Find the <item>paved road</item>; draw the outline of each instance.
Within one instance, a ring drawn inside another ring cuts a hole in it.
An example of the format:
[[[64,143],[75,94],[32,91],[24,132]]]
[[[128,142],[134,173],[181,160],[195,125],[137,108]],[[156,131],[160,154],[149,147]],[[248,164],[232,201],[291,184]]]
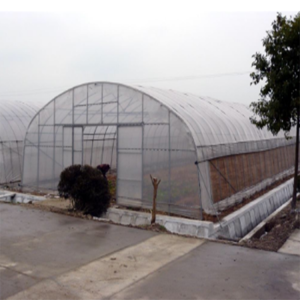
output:
[[[300,260],[299,256],[255,250],[197,239],[185,238],[172,235],[155,234],[151,232],[74,218],[57,214],[25,208],[18,205],[0,204],[0,299],[93,299],[300,299]]]
[[[152,232],[117,226],[113,226],[108,224],[71,217],[35,209],[30,209],[17,205],[0,203],[0,299],[4,299],[33,285],[44,279],[56,276],[77,268],[90,262],[127,247],[141,242],[153,236]]]

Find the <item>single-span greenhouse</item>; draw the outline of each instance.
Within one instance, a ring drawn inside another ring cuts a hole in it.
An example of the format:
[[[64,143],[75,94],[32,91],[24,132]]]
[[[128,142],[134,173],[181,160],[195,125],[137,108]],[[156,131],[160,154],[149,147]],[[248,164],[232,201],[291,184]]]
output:
[[[195,218],[201,218],[202,209],[209,213],[224,208],[272,182],[292,172],[295,144],[295,132],[291,132],[292,139],[286,140],[283,133],[274,136],[266,130],[259,130],[248,121],[253,112],[243,104],[223,102],[206,97],[200,97],[186,93],[143,86],[128,86],[121,84],[102,82],[95,82],[74,87],[59,95],[42,108],[31,121],[26,134],[24,152],[23,186],[38,189],[56,189],[61,171],[72,164],[87,164],[95,166],[105,162],[117,171],[117,201],[120,205],[140,207],[151,207],[153,190],[149,176],[159,177],[161,181],[158,192],[158,208],[169,213],[175,213]]]
[[[38,110],[35,106],[16,101],[7,101],[5,102],[1,101],[0,104],[0,185],[5,185],[13,182],[17,182],[21,180],[23,156],[23,143],[25,136],[27,127],[31,120]]]

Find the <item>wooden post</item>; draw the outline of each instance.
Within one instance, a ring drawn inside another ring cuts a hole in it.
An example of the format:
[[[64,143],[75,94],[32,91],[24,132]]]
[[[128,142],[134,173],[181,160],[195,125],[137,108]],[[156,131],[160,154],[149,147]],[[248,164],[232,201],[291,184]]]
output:
[[[158,187],[161,181],[161,180],[154,177],[154,179],[151,174],[150,177],[152,182],[153,188],[154,186],[153,198],[153,202],[152,215],[151,224],[154,224],[156,220],[156,200]]]

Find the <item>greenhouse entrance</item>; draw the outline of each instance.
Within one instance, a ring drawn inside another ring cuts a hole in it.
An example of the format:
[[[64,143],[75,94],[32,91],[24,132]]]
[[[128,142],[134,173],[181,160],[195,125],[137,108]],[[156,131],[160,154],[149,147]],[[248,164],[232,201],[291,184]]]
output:
[[[130,205],[131,200],[135,206],[142,203],[143,171],[143,127],[138,125],[122,125],[118,126],[117,169],[117,183],[118,181],[117,190],[117,198],[122,201],[129,202]]]
[[[142,165],[143,157],[143,126],[140,124],[129,124],[116,126],[113,124],[105,124],[101,125],[79,125],[71,126],[69,125],[63,126],[63,132],[62,163],[63,169],[71,165],[79,164],[81,165],[88,164],[95,167],[100,164],[109,164],[113,172],[117,173],[117,198],[122,199],[127,202],[133,200],[135,205],[142,203],[143,175],[143,169]]]
[[[65,168],[71,165],[78,164],[83,164],[83,127],[81,126],[64,126],[63,129],[63,147],[62,164],[63,168]]]

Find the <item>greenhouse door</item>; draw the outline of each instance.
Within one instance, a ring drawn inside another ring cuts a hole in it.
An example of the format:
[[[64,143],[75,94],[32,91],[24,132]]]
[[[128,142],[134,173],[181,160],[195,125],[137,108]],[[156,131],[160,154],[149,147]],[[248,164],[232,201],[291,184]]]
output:
[[[118,203],[135,205],[136,206],[140,204],[142,199],[142,179],[143,175],[142,168],[142,126],[118,126],[117,155],[117,199]]]
[[[71,127],[65,126],[63,129],[63,169],[71,165],[78,164],[82,164],[83,160],[83,128],[78,126]]]

